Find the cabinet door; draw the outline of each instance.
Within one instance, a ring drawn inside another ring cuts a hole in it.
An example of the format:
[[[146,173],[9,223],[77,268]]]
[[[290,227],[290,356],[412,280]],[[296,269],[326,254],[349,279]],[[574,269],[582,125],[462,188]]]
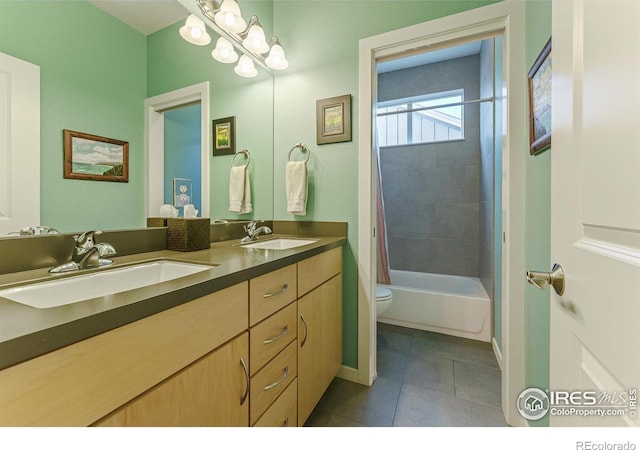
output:
[[[249,426],[248,376],[245,364],[248,360],[248,334],[246,332],[226,344],[203,357],[176,374],[96,423],[97,426],[219,426]]]
[[[298,425],[302,426],[316,405],[339,370],[342,360],[342,277],[340,273],[298,300]]]

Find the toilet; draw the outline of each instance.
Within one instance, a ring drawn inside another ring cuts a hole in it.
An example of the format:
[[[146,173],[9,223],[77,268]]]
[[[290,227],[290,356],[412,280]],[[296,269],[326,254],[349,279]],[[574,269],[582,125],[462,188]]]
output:
[[[382,315],[388,310],[391,305],[393,301],[393,295],[391,290],[383,286],[377,285],[376,288],[376,317],[380,317]]]

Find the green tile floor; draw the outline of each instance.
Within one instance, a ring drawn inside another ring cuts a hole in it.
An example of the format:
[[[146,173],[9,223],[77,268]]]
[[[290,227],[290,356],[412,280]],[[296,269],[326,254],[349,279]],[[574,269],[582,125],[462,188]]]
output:
[[[377,368],[378,378],[370,387],[335,378],[304,426],[325,427],[502,427],[507,426],[500,406],[501,390],[501,374],[491,346],[487,343],[435,333],[378,323],[377,348]]]

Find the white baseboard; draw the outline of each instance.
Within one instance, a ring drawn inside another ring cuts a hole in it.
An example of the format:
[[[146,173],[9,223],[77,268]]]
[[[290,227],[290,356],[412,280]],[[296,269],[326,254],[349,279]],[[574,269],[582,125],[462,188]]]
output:
[[[359,376],[359,372],[357,369],[343,365],[339,370],[336,376],[339,378],[356,383],[360,383]]]

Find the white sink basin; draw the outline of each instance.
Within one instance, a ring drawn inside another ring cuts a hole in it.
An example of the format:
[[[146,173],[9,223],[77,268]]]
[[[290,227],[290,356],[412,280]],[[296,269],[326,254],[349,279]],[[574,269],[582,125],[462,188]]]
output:
[[[127,291],[179,278],[211,269],[215,266],[164,260],[136,264],[121,268],[117,268],[50,281],[40,282],[22,286],[0,290],[0,296],[25,305],[37,308],[48,308],[70,304]]]
[[[279,238],[268,240],[259,242],[243,245],[243,247],[248,248],[269,249],[278,250],[282,250],[294,248],[307,245],[318,241],[314,239],[301,239]]]

